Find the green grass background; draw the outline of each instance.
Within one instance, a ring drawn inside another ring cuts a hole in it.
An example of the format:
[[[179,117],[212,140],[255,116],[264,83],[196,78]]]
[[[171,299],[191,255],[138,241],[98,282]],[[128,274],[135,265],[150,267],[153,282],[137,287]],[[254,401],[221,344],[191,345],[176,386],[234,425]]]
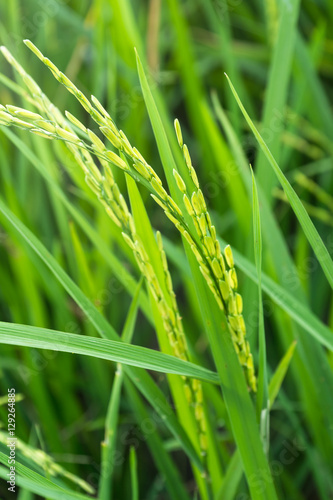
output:
[[[310,216],[329,254],[333,251],[332,105],[333,7],[329,1],[263,0],[170,0],[12,1],[0,4],[0,38],[58,108],[69,111],[94,130],[93,121],[22,43],[29,37],[86,95],[95,94],[164,182],[168,160],[154,136],[149,116],[149,101],[139,82],[134,46],[138,52],[176,161],[179,156],[172,127],[173,118],[178,117],[219,236],[234,249],[244,309],[244,315],[256,367],[265,367],[267,385],[289,348],[297,341],[289,369],[269,414],[270,437],[268,459],[278,499],[331,499],[333,494],[333,389],[331,261],[327,258],[327,267],[319,265],[322,248],[301,211],[295,214],[287,188],[283,191],[265,152],[261,150],[235,99],[224,73],[228,74],[242,102],[269,149]],[[0,127],[0,188],[1,192],[0,237],[0,301],[1,321],[97,337],[96,324],[87,320],[70,293],[50,270],[51,256],[117,332],[132,338],[133,344],[158,349],[154,321],[145,288],[136,289],[141,277],[130,250],[83,180],[84,176],[60,144],[38,138],[24,131]],[[219,387],[205,382],[204,393],[217,454],[209,465],[212,489],[205,494],[185,452],[186,439],[176,440],[154,406],[136,390],[127,376],[118,385],[115,363],[98,358],[38,349],[38,339],[34,348],[1,345],[0,384],[3,397],[11,386],[23,397],[16,405],[16,435],[35,450],[42,449],[64,468],[99,491],[101,468],[101,445],[106,421],[117,433],[111,456],[113,499],[234,498],[277,498],[269,493],[262,495],[244,476],[233,425],[240,429],[248,417],[243,413],[236,424],[230,420],[230,409]],[[139,188],[153,228],[162,234],[193,361],[212,371],[220,371],[217,361],[218,330],[210,334],[196,296],[192,265],[178,233],[150,197],[147,189]],[[64,498],[89,498],[89,494],[62,474],[53,477],[48,466],[17,449],[22,485],[17,494],[19,500],[42,498]],[[253,214],[261,210],[263,311],[265,322],[266,354],[258,327],[258,291],[253,240]],[[4,57],[0,62],[0,103],[27,107],[27,100]],[[41,260],[32,247],[28,232],[24,239],[4,212],[9,209],[31,231],[50,253]],[[171,404],[169,381],[163,372],[149,372]],[[258,188],[258,205],[253,204],[250,162],[254,170]],[[0,411],[3,432],[7,425],[6,399],[1,400]],[[0,498],[10,499],[3,466]],[[123,194],[128,192],[123,173],[114,172]],[[251,435],[239,438],[245,451],[250,449]],[[236,393],[242,389],[232,386],[223,389]],[[5,441],[0,451],[6,453]]]

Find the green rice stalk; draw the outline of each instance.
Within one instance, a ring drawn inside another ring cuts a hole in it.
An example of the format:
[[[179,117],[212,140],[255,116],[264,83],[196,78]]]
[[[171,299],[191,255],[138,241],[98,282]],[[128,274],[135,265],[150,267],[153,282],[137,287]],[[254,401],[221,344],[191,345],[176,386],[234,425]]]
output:
[[[193,188],[188,190],[184,181],[178,172],[174,169],[174,175],[178,188],[183,194],[184,205],[192,219],[201,243],[201,249],[192,245],[191,247],[200,265],[200,270],[207,282],[219,306],[226,314],[229,329],[235,349],[241,364],[245,370],[248,382],[252,390],[256,392],[256,379],[254,371],[253,360],[248,341],[246,339],[246,327],[242,313],[243,303],[241,295],[237,293],[238,281],[232,251],[230,245],[226,246],[222,254],[216,235],[216,231],[209,214],[187,146],[183,142],[179,121],[175,119],[175,128],[178,141],[183,153],[188,170],[193,183]]]
[[[49,101],[38,86],[26,73],[5,47],[1,47],[1,51],[28,84],[28,88],[38,99],[39,109],[47,109],[48,121],[41,115],[13,106],[0,107],[0,119],[2,124],[22,128],[45,138],[62,140],[71,151],[85,174],[86,183],[95,194],[114,223],[121,229],[124,239],[133,252],[136,261],[157,304],[169,342],[176,357],[189,361],[188,350],[180,316],[160,235],[157,235],[159,248],[163,264],[165,284],[173,303],[170,307],[142,242],[136,231],[134,220],[114,178],[109,162],[127,172],[131,173],[128,163],[113,151],[108,150],[96,134],[87,128],[70,113],[66,113],[68,120],[83,132],[90,141],[90,145],[80,139],[74,131],[69,127],[59,111]],[[163,199],[168,210],[179,217],[181,213],[178,207],[164,189],[161,180],[136,149],[132,147],[124,133],[118,130],[106,111],[96,98],[92,97],[96,110],[76,87],[46,58],[41,59],[51,70],[55,77],[71,91],[99,125],[103,134],[126,155],[131,157],[134,162],[135,178],[139,175],[151,183],[158,199]],[[199,440],[202,456],[206,455],[207,442],[206,433],[206,423],[203,408],[202,386],[199,381],[183,377],[184,391],[189,407],[193,409],[198,426]],[[90,153],[96,154],[103,168],[103,176],[92,158]],[[42,54],[32,44],[26,43],[40,59]]]

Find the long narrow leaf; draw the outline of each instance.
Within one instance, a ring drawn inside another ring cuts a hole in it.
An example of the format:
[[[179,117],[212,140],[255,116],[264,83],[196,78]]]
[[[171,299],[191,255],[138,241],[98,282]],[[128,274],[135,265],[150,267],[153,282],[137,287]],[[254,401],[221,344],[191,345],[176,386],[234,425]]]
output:
[[[218,383],[219,380],[218,375],[204,368],[152,349],[142,347],[128,344],[122,342],[91,337],[24,325],[0,322],[0,343],[4,344],[15,345],[79,354],[95,357],[164,373],[171,373],[201,379],[210,382]]]
[[[261,282],[262,270],[262,246],[261,227],[259,201],[256,183],[252,169],[251,168],[252,176],[253,211],[254,252],[258,278],[258,299],[259,309],[258,313],[259,347],[259,360],[258,381],[257,404],[257,417],[260,417],[260,421],[261,435],[265,451],[268,453],[269,445],[269,419],[268,396],[267,368],[266,363],[266,345],[264,319],[262,296],[262,286]]]
[[[281,360],[272,377],[269,384],[269,401],[270,407],[272,407],[277,396],[286,374],[292,359],[297,343],[293,342]]]
[[[319,234],[312,222],[304,206],[289,182],[281,170],[265,142],[262,138],[245,109],[238,95],[229,78],[227,77],[230,87],[241,110],[247,122],[276,175],[292,207],[315,254],[332,288],[333,288],[333,262],[326,247]]]

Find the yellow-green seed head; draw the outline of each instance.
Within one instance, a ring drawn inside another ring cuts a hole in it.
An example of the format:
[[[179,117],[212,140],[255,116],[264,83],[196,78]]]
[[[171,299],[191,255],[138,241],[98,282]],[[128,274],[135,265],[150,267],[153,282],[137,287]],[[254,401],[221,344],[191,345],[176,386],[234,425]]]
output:
[[[119,203],[122,210],[126,219],[128,218],[129,213],[128,209],[127,204],[123,195],[120,195],[119,199]]]
[[[201,234],[201,230],[198,222],[196,218],[197,217],[193,217],[192,219],[197,233],[200,237]],[[203,247],[203,251],[206,257],[207,255],[208,257],[208,253],[205,247]]]
[[[13,121],[13,120],[12,116],[8,113],[4,111],[0,111],[0,118],[6,125],[12,123]]]
[[[199,439],[200,445],[200,449],[201,447],[202,452],[206,452],[208,446],[207,441],[207,435],[203,433],[201,433]]]
[[[126,154],[132,155],[132,147],[127,137],[123,131],[121,129],[119,132],[124,150],[128,153]]]
[[[206,222],[205,214],[200,214],[202,215],[198,217],[198,221],[202,235],[205,236],[207,235],[208,228]]]
[[[168,206],[159,198],[153,194],[149,195],[154,199],[155,202],[159,205],[166,211],[168,211]],[[177,222],[175,223],[179,222],[175,219],[173,219]]]
[[[189,170],[192,166],[191,158],[189,152],[188,148],[186,144],[184,144],[182,150],[183,148],[183,153],[186,164]]]
[[[240,351],[238,355],[239,360],[242,366],[246,366],[247,364],[247,357],[246,357],[244,352],[242,351]]]
[[[225,308],[222,300],[215,285],[210,289],[213,291],[216,301],[218,305],[221,310],[225,311]]]
[[[91,95],[91,100],[100,113],[104,116],[110,119],[111,118],[110,116],[98,99],[93,95]]]
[[[189,385],[187,383],[185,384],[184,385],[184,391],[186,399],[189,404],[191,404],[192,400],[192,393]]]
[[[48,121],[44,120],[36,120],[34,123],[36,126],[52,134],[56,134],[56,128],[54,124]]]
[[[25,38],[24,42],[27,47],[41,60],[43,60],[44,56],[43,55],[40,51],[30,40],[26,39]]]
[[[95,194],[100,195],[102,191],[101,190],[100,184],[90,175],[86,175],[85,180],[87,184],[90,188]]]
[[[87,130],[85,126],[74,116],[68,111],[65,111],[65,113],[67,120],[84,132],[87,133]]]
[[[192,379],[191,382],[191,386],[193,390],[196,394],[196,400],[197,398],[197,391],[199,391],[201,387],[201,390],[202,388],[201,383],[196,379]],[[202,392],[202,390],[200,391]]]
[[[61,83],[62,83],[61,78],[61,73],[60,71],[51,60],[46,57],[43,57],[42,62],[50,69],[57,80]],[[68,90],[72,93],[74,93],[74,91],[72,87],[72,85],[71,84],[68,88]]]
[[[73,87],[73,83],[71,81],[64,73],[60,72],[60,75],[59,75],[61,83],[66,86],[66,87],[71,88]]]
[[[104,168],[104,172],[106,179],[106,180],[111,188],[114,184],[115,183],[113,174],[111,169],[109,165],[105,165]]]
[[[192,238],[188,232],[182,228],[180,224],[177,224],[177,229],[178,229],[189,244],[191,247],[194,243],[194,242]]]
[[[168,202],[171,206],[174,212],[181,217],[182,217],[182,213],[180,209],[174,200],[169,196],[168,198]]]
[[[227,245],[224,250],[224,254],[229,268],[233,268],[234,266],[234,261],[232,251],[230,245]]]
[[[105,156],[116,166],[120,168],[125,171],[128,171],[129,169],[129,168],[124,160],[121,158],[115,153],[111,151],[106,151]]]
[[[196,214],[199,215],[201,215],[202,212],[201,207],[199,202],[198,197],[196,192],[193,192],[191,198],[191,202]]]
[[[204,416],[202,404],[198,403],[195,408],[195,415],[196,419],[200,421],[203,417]]]
[[[246,331],[246,327],[244,319],[242,315],[238,315],[237,318],[238,327],[238,331],[242,333],[245,337]]]
[[[174,125],[178,142],[179,146],[182,147],[183,145],[183,140],[181,128],[178,119],[175,119],[174,121]]]
[[[232,293],[229,297],[228,306],[229,314],[237,315],[237,305],[235,297]]]
[[[144,164],[139,160],[136,160],[134,164],[133,165],[134,169],[143,177],[147,180],[150,181],[151,177],[151,175]]]
[[[130,233],[134,239],[135,233],[136,235],[136,230],[133,216],[131,215],[133,214],[129,214],[128,220],[127,222]]]
[[[78,140],[77,136],[74,134],[60,127],[56,127],[56,132],[59,137],[67,141],[72,142],[77,142]]]
[[[230,293],[230,288],[227,283],[223,280],[220,279],[219,282],[219,287],[224,301],[227,301],[229,297]]]
[[[253,369],[254,367],[252,354],[249,354],[249,355],[246,362],[247,366],[249,369]]]
[[[94,115],[95,111],[91,104],[84,94],[80,91],[72,84],[72,86],[70,87],[66,87],[79,101],[82,106],[89,114]]]
[[[105,146],[99,137],[93,132],[89,129],[87,131],[89,138],[91,141],[94,147],[97,151],[104,152],[106,148],[105,147]]]
[[[151,177],[154,177],[157,182],[162,186],[162,182],[161,180],[156,173],[152,168],[152,167],[145,162],[144,163],[145,167],[146,165],[147,170],[150,174]]]
[[[48,132],[40,130],[41,129],[35,129],[33,128],[29,131],[43,138],[50,139],[54,139],[54,135]]]
[[[27,119],[33,121],[42,119],[42,116],[36,113],[26,110],[22,108],[10,105],[7,105],[6,107],[9,113],[23,119]]]
[[[141,154],[137,149],[138,148],[133,147],[132,150],[134,156],[140,161],[144,164],[146,164],[146,162],[144,158]]]
[[[121,194],[120,195],[120,191],[119,188],[117,184],[114,184],[113,187],[113,196],[115,200],[116,200],[118,204],[119,203]]]
[[[163,244],[162,237],[160,231],[157,231],[156,234],[156,238],[159,250],[161,253],[163,250]]]
[[[205,200],[202,192],[201,189],[199,189],[197,190],[197,194],[199,205],[202,213],[203,212],[207,212],[207,208]],[[209,218],[209,213],[208,216]],[[211,221],[210,224],[211,226]]]
[[[176,181],[177,186],[179,190],[183,193],[186,193],[186,185],[183,179],[179,173],[174,169],[173,171],[173,175]]]
[[[214,225],[210,225],[210,233],[212,238],[215,243],[216,240],[216,229]],[[207,217],[207,214],[206,215]]]
[[[177,219],[167,210],[165,210],[165,214],[174,225],[177,225],[179,223],[178,219]]]
[[[206,280],[208,282],[212,282],[209,272],[208,268],[204,265],[206,264],[203,264],[199,266],[199,268],[202,274]]]
[[[238,281],[237,274],[235,268],[233,268],[229,271],[229,275],[231,279],[232,283],[232,287],[235,291],[238,287]]]
[[[210,236],[206,236],[204,237],[204,241],[205,247],[206,247],[208,251],[210,256],[213,257],[215,256],[215,246],[213,241],[211,237]]]
[[[121,136],[120,132],[117,127],[113,120],[110,118],[108,118],[107,121],[107,126],[113,134],[120,138],[121,138]]]
[[[186,194],[184,194],[183,199],[185,207],[189,215],[192,216],[194,215],[194,210],[188,197]]]
[[[106,126],[104,126],[100,127],[100,129],[103,134],[111,143],[115,148],[121,150],[122,148],[122,144],[121,140],[110,128]]]
[[[238,339],[237,334],[230,326],[229,330],[231,334],[231,335],[234,345],[235,350],[237,355],[239,355],[240,351],[240,349],[237,343]]]
[[[24,74],[23,76],[23,80],[24,82],[27,86],[32,95],[38,95],[41,93],[41,89],[40,88],[37,84],[30,76],[31,75]]]
[[[169,291],[173,290],[173,286],[171,276],[169,272],[167,270],[166,266],[164,266],[165,275],[165,279],[168,291]]]
[[[235,333],[236,332],[238,331],[238,318],[235,316],[230,316],[229,314],[228,319],[228,320],[231,326]]]
[[[202,265],[203,263],[204,262],[202,257],[196,246],[197,245],[192,245],[191,247],[192,251],[194,254],[198,262],[198,263]]]
[[[199,183],[195,169],[194,170],[193,166],[190,166],[189,171],[191,177],[194,184],[197,189],[199,189]]]
[[[223,272],[219,263],[217,259],[215,258],[214,258],[211,263],[214,274],[217,277],[215,278],[222,279],[223,277]]]
[[[30,129],[35,129],[35,125],[28,122],[22,120],[14,116],[12,117],[12,121],[11,123],[16,126],[19,127],[25,128],[29,130]]]
[[[147,262],[145,266],[146,270],[146,271],[148,278],[152,279],[155,275],[155,273],[153,267],[150,262]]]
[[[243,300],[241,295],[237,293],[235,295],[237,308],[237,312],[238,314],[242,314],[243,308]]]
[[[164,201],[168,201],[168,195],[164,188],[161,185],[155,178],[154,176],[151,180],[151,184],[153,188],[156,192]]]
[[[124,239],[128,245],[133,251],[135,248],[133,241],[131,239],[126,233],[122,232],[122,235]]]
[[[199,423],[201,431],[203,432],[201,433],[206,433],[207,429],[206,417],[205,419],[204,417]]]
[[[217,257],[218,255],[220,256],[216,258],[218,258],[219,262],[224,274],[226,273],[226,267],[224,258],[222,254],[223,253],[218,254],[218,251],[217,253]],[[216,242],[218,241],[216,239],[215,244],[215,248],[217,248]]]
[[[177,341],[174,347],[174,352],[176,357],[181,358],[182,356],[182,354],[179,348],[179,346],[178,341]]]
[[[216,255],[219,260],[220,258],[222,254],[221,255],[221,250],[220,245],[218,240],[215,240],[215,245]]]

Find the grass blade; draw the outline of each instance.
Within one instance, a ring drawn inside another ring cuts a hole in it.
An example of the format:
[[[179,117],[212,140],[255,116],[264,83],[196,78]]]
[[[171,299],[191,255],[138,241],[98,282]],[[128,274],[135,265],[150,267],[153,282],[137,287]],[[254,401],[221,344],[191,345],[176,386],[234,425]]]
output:
[[[227,77],[229,84],[237,102],[247,122],[276,175],[283,189],[298,220],[301,225],[306,236],[332,288],[333,288],[333,262],[326,247],[303,205],[296,193],[278,165],[268,147],[262,138],[245,109],[238,95],[229,78]]]
[[[274,46],[272,61],[270,68],[269,80],[266,92],[263,122],[263,128],[271,128],[274,119],[274,135],[270,142],[270,148],[274,156],[279,160],[281,145],[281,134],[283,130],[283,120],[276,120],[276,111],[284,109],[286,104],[288,85],[290,77],[295,43],[297,31],[297,22],[300,0],[292,0],[289,2],[279,2],[279,26],[276,40]],[[259,150],[257,164],[257,168],[258,184],[264,186],[267,198],[271,201],[271,194],[274,183],[274,177],[271,171],[267,172],[263,152]]]
[[[139,500],[138,478],[137,464],[137,460],[135,448],[131,446],[130,451],[130,463],[131,485],[132,492],[131,499],[133,500]]]
[[[26,325],[22,325],[0,322],[0,343],[4,344],[25,346],[40,349],[48,349],[63,352],[68,352],[95,357],[164,373],[171,373],[201,379],[209,382],[218,383],[219,379],[216,373],[194,364],[155,350],[108,339],[101,339],[52,330]]]
[[[269,403],[271,409],[277,396],[286,374],[292,359],[297,343],[294,341],[289,348],[281,360],[272,377],[269,384]]]
[[[259,202],[257,188],[255,178],[251,168],[252,178],[253,208],[253,222],[254,244],[254,251],[258,280],[258,302],[259,306],[258,317],[259,349],[258,387],[257,398],[257,416],[260,420],[261,434],[265,452],[268,453],[269,445],[269,420],[268,397],[267,367],[266,364],[266,345],[263,308],[261,274],[262,276],[262,246],[261,227]]]

